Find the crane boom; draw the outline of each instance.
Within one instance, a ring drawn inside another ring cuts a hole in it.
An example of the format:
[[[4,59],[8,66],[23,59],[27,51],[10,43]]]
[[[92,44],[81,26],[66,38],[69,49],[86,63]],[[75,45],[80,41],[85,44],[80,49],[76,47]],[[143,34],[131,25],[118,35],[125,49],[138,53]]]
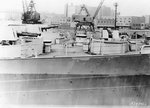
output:
[[[23,10],[24,14],[25,12],[25,10],[24,1],[22,0]]]
[[[98,6],[96,11],[93,17],[93,21],[95,19],[97,15],[103,4],[105,0],[102,0]]]

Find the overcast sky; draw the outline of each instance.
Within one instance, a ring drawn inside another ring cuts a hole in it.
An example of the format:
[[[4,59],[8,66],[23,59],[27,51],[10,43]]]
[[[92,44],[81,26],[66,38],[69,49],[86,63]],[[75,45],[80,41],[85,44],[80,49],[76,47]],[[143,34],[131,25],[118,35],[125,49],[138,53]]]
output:
[[[118,10],[120,12],[122,16],[133,16],[138,15],[136,16],[146,15],[150,15],[150,0],[105,0],[104,5],[109,6],[113,8],[114,8],[113,4],[116,2],[118,2],[119,5]],[[46,12],[62,14],[64,13],[64,6],[67,2],[72,3],[76,5],[83,4],[83,3],[90,6],[98,6],[101,0],[34,0],[36,3],[36,8],[38,12]],[[0,11],[12,11],[10,10],[18,11],[22,11],[22,0],[0,0]],[[26,0],[29,1],[31,0]]]

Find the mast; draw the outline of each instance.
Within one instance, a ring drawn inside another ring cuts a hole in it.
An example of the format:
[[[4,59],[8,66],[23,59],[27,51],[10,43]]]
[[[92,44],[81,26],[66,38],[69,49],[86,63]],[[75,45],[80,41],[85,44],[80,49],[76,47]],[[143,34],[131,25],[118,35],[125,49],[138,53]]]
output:
[[[117,11],[118,3],[116,3],[114,4],[115,8],[115,29],[117,28],[117,24],[116,26],[117,20]]]

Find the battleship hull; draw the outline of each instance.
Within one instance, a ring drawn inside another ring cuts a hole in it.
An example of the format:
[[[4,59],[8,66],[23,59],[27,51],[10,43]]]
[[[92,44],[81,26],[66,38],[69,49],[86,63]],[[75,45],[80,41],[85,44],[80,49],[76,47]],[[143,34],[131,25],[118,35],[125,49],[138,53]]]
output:
[[[44,58],[26,59],[22,59],[0,60],[0,73],[9,74],[69,74],[74,75],[78,74],[83,75],[128,75],[141,75],[139,74],[149,75],[150,73],[150,56],[148,55],[126,55],[122,56],[118,55],[119,56],[95,56],[75,57],[70,57]]]
[[[0,59],[0,92],[1,96],[0,98],[1,102],[6,104],[33,105],[143,105],[149,105],[150,103],[150,56],[148,55],[125,55],[121,56],[119,55],[117,56],[96,56],[74,57],[67,57],[47,58],[23,59],[5,60]]]

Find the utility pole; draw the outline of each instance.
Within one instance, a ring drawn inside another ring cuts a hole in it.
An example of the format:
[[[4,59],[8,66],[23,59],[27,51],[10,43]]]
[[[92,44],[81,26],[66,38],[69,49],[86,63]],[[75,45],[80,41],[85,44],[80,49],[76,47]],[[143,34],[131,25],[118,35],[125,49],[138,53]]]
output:
[[[116,26],[117,20],[117,11],[118,3],[116,3],[114,4],[115,8],[115,30],[116,28],[117,24]]]

